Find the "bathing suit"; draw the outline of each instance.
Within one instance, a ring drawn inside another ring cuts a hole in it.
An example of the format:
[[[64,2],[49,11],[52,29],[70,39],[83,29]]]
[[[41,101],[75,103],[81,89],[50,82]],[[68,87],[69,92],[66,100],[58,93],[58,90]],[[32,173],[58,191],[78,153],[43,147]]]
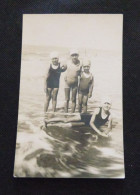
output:
[[[96,115],[94,123],[96,127],[97,125],[97,128],[103,125],[108,121],[110,115],[110,111],[108,114],[106,118],[104,120],[101,115],[102,108],[100,106],[100,110],[98,114]]]
[[[57,68],[58,69],[54,69],[52,66],[52,64],[50,64],[49,73],[48,71],[47,85],[48,88],[59,88],[59,84],[60,76],[62,71],[60,67],[60,62]]]
[[[73,88],[78,86],[78,76],[80,76],[81,69],[80,60],[79,63],[76,65],[71,62],[68,63],[67,69],[65,77],[65,88],[71,88],[71,87]]]
[[[80,79],[79,89],[79,93],[84,95],[88,95],[89,91],[90,84],[92,83],[93,79],[93,77],[91,73],[90,74],[88,78],[86,77],[84,73],[82,73]]]

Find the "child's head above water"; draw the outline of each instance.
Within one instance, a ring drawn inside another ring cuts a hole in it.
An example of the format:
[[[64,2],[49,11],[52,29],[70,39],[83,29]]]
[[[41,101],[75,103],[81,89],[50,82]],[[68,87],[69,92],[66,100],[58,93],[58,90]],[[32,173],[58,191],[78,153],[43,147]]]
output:
[[[109,111],[111,108],[112,102],[110,98],[111,97],[104,97],[103,96],[102,101],[101,105],[102,103],[102,107],[105,111]]]
[[[57,65],[59,60],[59,56],[58,52],[54,51],[55,52],[51,52],[50,56],[52,64],[55,65]]]
[[[91,65],[91,61],[88,59],[84,59],[82,64],[84,72],[87,73],[88,73]]]

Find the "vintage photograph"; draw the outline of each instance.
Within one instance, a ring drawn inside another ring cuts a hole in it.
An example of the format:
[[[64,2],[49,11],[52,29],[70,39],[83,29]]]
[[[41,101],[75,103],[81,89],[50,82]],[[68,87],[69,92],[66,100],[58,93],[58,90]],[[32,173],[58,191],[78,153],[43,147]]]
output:
[[[123,134],[123,99],[122,95],[123,91],[123,77],[122,72],[123,66],[122,62],[123,18],[123,14],[23,14],[21,65],[18,116],[16,146],[14,172],[14,177],[53,178],[125,178],[124,165]]]

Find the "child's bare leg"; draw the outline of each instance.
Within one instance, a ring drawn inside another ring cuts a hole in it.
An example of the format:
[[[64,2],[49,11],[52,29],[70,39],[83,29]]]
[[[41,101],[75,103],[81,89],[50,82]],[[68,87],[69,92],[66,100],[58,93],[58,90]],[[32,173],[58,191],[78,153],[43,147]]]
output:
[[[58,92],[58,88],[54,88],[52,92],[52,109],[54,113],[56,111],[57,97]]]
[[[83,113],[87,113],[87,107],[88,95],[84,95],[83,98]]]
[[[82,103],[83,95],[82,94],[78,94],[78,112],[81,113],[82,109]]]
[[[47,112],[48,111],[49,103],[51,99],[52,88],[47,88],[46,97],[46,99],[44,107],[44,112]]]
[[[65,88],[65,102],[64,109],[65,113],[68,113],[69,102],[70,98],[70,88]]]
[[[74,113],[75,112],[76,104],[76,99],[77,91],[77,87],[76,87],[72,89],[72,107],[71,112]]]

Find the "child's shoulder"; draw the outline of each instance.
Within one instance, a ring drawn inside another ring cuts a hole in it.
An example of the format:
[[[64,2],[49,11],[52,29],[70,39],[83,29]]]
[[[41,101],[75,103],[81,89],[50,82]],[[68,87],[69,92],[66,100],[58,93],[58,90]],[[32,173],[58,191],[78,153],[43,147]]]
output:
[[[90,76],[93,78],[94,78],[93,73],[90,72]]]
[[[67,62],[67,66],[68,68],[72,68],[73,66],[73,64],[71,60],[68,60]]]
[[[82,66],[83,62],[82,64],[82,60],[78,59],[80,66]]]
[[[109,112],[109,118],[111,121],[113,117],[111,112]]]
[[[92,115],[96,115],[99,114],[100,110],[100,107],[97,108],[96,107]]]
[[[93,81],[94,79],[94,77],[92,73],[90,71],[90,80]]]

